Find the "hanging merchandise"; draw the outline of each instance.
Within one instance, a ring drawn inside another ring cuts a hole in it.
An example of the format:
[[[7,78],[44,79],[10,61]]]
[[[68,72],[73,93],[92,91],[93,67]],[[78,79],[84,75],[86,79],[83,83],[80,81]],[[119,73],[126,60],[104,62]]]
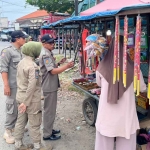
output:
[[[118,79],[119,82],[119,33],[120,27],[119,22],[119,18],[120,17],[116,16],[116,20],[115,33],[115,38],[114,53],[114,64],[113,79],[113,83],[114,85],[117,79]]]
[[[125,88],[126,86],[126,82],[127,74],[126,76],[127,70],[127,51],[128,37],[128,20],[127,15],[124,19],[124,40],[123,55],[123,83]]]
[[[143,49],[147,49],[148,48],[147,35],[143,32],[141,36],[141,48]]]
[[[128,48],[128,53],[130,57],[130,58],[134,63],[134,54],[135,56],[134,52],[134,48],[130,48],[129,50]]]
[[[106,44],[106,40],[103,36],[102,38],[99,34],[91,34],[93,35],[89,35],[86,39],[87,43],[86,44],[85,50],[87,51],[87,55],[88,59],[94,57],[98,56],[99,57],[101,56],[103,52],[107,49]]]
[[[99,34],[93,34],[89,35],[86,39],[86,41],[91,42],[96,42],[98,40],[99,36]]]
[[[134,91],[137,92],[137,96],[139,96],[140,90],[140,58],[141,42],[141,19],[140,15],[137,16],[136,29],[136,33],[135,46],[135,50],[134,65]]]
[[[132,32],[128,34],[128,41],[127,48],[133,48],[134,46],[134,39],[135,37],[134,32],[133,34]]]

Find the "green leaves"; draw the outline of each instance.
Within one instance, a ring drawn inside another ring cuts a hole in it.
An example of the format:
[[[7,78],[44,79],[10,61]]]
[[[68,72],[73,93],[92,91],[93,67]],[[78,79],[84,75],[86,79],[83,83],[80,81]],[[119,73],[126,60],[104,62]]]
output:
[[[40,9],[44,9],[48,11],[48,12],[52,11],[57,12],[55,11],[61,12],[63,13],[67,11],[67,12],[71,14],[74,10],[74,1],[66,0],[26,0],[26,4],[27,3],[31,5],[39,7]]]

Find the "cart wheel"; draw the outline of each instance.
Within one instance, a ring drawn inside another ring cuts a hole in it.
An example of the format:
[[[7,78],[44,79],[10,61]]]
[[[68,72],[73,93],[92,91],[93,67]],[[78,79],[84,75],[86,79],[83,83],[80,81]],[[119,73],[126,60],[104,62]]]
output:
[[[95,100],[91,98],[87,98],[89,99],[85,99],[83,102],[82,107],[84,117],[87,123],[91,126],[95,126],[95,124],[97,116],[97,107],[95,103]]]

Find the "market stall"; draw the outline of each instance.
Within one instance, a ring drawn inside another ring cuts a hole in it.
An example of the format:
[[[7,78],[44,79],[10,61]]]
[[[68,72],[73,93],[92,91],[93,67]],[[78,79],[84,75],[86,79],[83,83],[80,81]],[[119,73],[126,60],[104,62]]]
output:
[[[78,30],[78,36],[79,40],[78,45],[76,48],[76,53],[75,58],[78,58],[79,65],[79,69],[81,77],[73,80],[73,85],[77,88],[85,93],[86,97],[84,101],[82,106],[85,119],[90,126],[95,124],[98,107],[98,103],[100,96],[101,89],[97,85],[95,79],[95,74],[96,68],[98,64],[102,59],[100,46],[101,42],[97,38],[95,41],[91,41],[88,39],[89,35],[101,35],[97,37],[104,37],[106,40],[106,46],[105,44],[106,52],[113,35],[118,36],[121,28],[124,32],[124,49],[123,82],[124,86],[126,87],[126,73],[127,65],[126,67],[127,52],[133,60],[135,65],[134,68],[134,85],[135,95],[138,117],[140,121],[148,118],[149,110],[150,86],[150,75],[149,71],[150,57],[149,59],[150,53],[150,4],[143,4],[126,7],[121,8],[117,10],[105,11],[99,12],[94,14],[90,16],[83,16],[73,17],[63,20],[57,22],[48,26],[51,27],[58,27],[63,28],[67,25],[79,25]],[[115,56],[114,65],[114,73],[113,80],[114,78],[114,83],[119,81],[119,73],[118,75],[120,65],[118,62],[119,58],[118,55],[119,51],[118,46],[118,38],[116,38]],[[139,84],[140,78],[139,73],[141,69],[146,85],[147,84],[148,89],[144,93],[140,93]],[[87,49],[87,41],[89,42],[96,43],[92,46],[95,53],[90,56]],[[100,52],[95,52],[98,50]],[[94,45],[97,44],[97,46]]]
[[[70,26],[77,25],[78,33],[78,37],[79,41],[75,51],[79,62],[79,70],[83,78],[90,77],[89,84],[89,85],[93,83],[94,81],[96,67],[99,61],[98,57],[89,59],[87,56],[85,48],[86,44],[86,37],[91,34],[96,33],[101,35],[107,39],[107,43],[109,44],[111,37],[115,32],[116,22],[116,18],[114,17],[118,16],[120,27],[120,29],[124,30],[125,22],[125,18],[128,20],[126,25],[128,26],[128,32],[127,30],[128,38],[127,51],[130,52],[130,55],[133,55],[133,51],[135,50],[135,42],[137,18],[138,14],[141,18],[141,35],[140,58],[140,68],[143,74],[145,82],[146,83],[148,84],[148,79],[149,57],[149,43],[150,39],[149,38],[150,34],[149,29],[150,28],[149,23],[149,17],[150,7],[149,9],[150,4],[142,4],[125,7],[116,10],[104,11],[96,13],[90,16],[81,16],[71,17],[51,24],[46,27],[48,28],[52,28],[50,27],[62,29],[69,25]],[[97,100],[100,98],[95,93],[93,94],[88,90],[92,90],[93,89],[86,90],[77,84],[78,83],[73,82],[73,86],[74,85],[81,90],[83,90],[89,97],[89,104],[88,101],[84,107],[85,102],[84,104],[83,102],[83,110],[87,122],[94,122],[89,125],[94,125],[96,119],[96,115],[94,110],[97,110]],[[142,96],[141,94],[136,97],[138,116],[139,116],[139,120],[146,118],[148,113],[148,109],[149,104],[148,101],[147,94],[143,94]],[[93,101],[94,99],[95,107],[91,102],[91,97]],[[89,110],[85,109],[88,107],[92,108]],[[88,119],[88,115],[89,117],[90,115],[89,120]],[[93,77],[93,79],[90,78]]]

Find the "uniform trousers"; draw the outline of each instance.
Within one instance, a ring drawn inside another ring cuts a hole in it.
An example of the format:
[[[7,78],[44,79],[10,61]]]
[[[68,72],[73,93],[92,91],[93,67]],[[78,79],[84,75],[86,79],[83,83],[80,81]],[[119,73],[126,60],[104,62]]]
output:
[[[96,139],[95,146],[95,150],[114,150],[115,142],[114,141],[114,137],[108,137],[101,135],[97,130],[96,133]],[[130,139],[128,139],[121,137],[117,137],[116,140],[116,148],[115,150],[136,150],[136,134],[137,133],[133,134],[130,137]]]
[[[6,115],[5,128],[8,129],[14,129],[16,121],[17,121],[18,110],[17,106],[16,99],[17,88],[12,88],[10,89],[11,91],[11,96],[7,96],[6,99]]]
[[[43,127],[44,125],[43,131],[43,135],[45,138],[51,136],[54,122],[56,114],[57,100],[57,91],[53,92],[46,92],[42,93],[44,94],[45,101],[44,99],[44,107],[43,122]]]
[[[28,122],[29,126],[29,130],[31,138],[34,144],[35,143],[39,143],[37,142],[41,143],[41,138],[40,127],[42,120],[42,119],[41,102],[33,102],[35,103],[31,103],[29,107],[28,105],[26,112],[24,113],[22,113],[18,112],[18,116],[17,121],[15,127],[15,133],[14,131],[15,140],[21,140],[23,139],[25,126],[26,126]],[[19,103],[18,104],[19,106]]]

